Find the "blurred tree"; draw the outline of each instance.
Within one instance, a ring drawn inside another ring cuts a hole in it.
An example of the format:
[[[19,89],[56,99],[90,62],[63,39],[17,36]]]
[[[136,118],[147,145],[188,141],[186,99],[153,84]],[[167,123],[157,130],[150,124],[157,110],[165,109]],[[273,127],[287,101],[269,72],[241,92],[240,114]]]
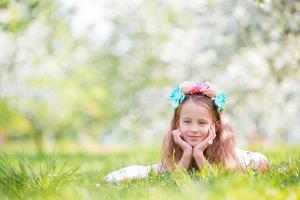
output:
[[[101,63],[105,58],[109,58],[104,74],[109,74],[106,79],[113,91],[118,91],[114,100],[120,109],[119,126],[113,127],[123,134],[127,131],[122,122],[126,121],[128,132],[140,136],[150,126],[153,131],[161,118],[151,112],[167,114],[166,104],[158,100],[161,95],[161,89],[185,79],[196,80],[209,80],[217,85],[221,85],[231,94],[232,100],[229,106],[229,114],[234,116],[237,122],[236,126],[239,132],[250,134],[250,127],[252,123],[259,128],[258,132],[268,135],[288,135],[296,130],[298,125],[289,123],[289,127],[283,124],[271,122],[277,121],[283,117],[278,114],[278,110],[283,110],[287,103],[283,98],[288,95],[290,106],[297,106],[292,103],[298,99],[295,95],[298,89],[294,90],[285,88],[288,83],[294,84],[300,78],[299,57],[299,22],[299,1],[293,0],[265,1],[230,1],[221,0],[213,1],[191,2],[187,5],[185,1],[169,1],[133,2],[128,5],[114,1],[108,6],[113,14],[111,20],[113,32],[108,39],[100,45],[96,60]],[[270,99],[275,91],[282,95],[270,105]],[[161,127],[159,131],[165,130]]]
[[[230,102],[227,109],[231,117],[235,119],[235,126],[239,132],[250,134],[250,127],[257,132],[273,138],[277,135],[284,138],[300,129],[298,113],[300,109],[297,105],[299,88],[299,32],[300,22],[299,17],[300,3],[295,0],[255,1],[220,0],[216,1],[192,1],[187,4],[184,0],[174,1],[101,1],[102,11],[95,9],[97,2],[87,2],[92,6],[87,15],[100,13],[105,18],[104,22],[95,17],[97,22],[86,27],[82,35],[76,35],[71,25],[84,22],[75,20],[74,16],[79,13],[81,7],[62,7],[60,2],[52,0],[38,1],[31,0],[19,1],[9,1],[1,0],[0,5],[0,45],[7,48],[0,52],[0,95],[4,119],[0,120],[0,130],[6,134],[17,132],[29,133],[35,139],[38,149],[42,149],[42,141],[45,134],[55,135],[57,139],[67,136],[76,138],[79,134],[106,135],[110,141],[114,134],[121,139],[131,138],[146,141],[163,133],[168,124],[168,116],[172,111],[166,101],[169,89],[182,80],[208,80],[219,86],[230,94]],[[11,128],[17,123],[14,118],[22,122],[19,128]],[[103,34],[106,28],[110,30],[108,35]]]

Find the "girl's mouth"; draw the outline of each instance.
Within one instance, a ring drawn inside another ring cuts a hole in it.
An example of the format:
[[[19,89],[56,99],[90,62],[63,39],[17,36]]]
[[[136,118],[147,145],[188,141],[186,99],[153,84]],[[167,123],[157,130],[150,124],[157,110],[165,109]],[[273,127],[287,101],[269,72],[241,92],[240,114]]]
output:
[[[186,135],[186,137],[195,138],[200,138],[202,136],[198,135]]]
[[[201,139],[201,136],[191,136],[187,135],[186,138],[187,139],[192,141],[196,140],[194,141]]]

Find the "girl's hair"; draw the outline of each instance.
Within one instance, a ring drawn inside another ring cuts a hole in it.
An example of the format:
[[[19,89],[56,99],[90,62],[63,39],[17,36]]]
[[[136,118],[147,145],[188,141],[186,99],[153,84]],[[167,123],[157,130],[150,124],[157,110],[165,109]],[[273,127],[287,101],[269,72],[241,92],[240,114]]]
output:
[[[174,164],[179,162],[182,156],[183,152],[179,145],[176,144],[174,140],[172,135],[172,131],[178,128],[181,109],[183,104],[189,101],[192,101],[202,106],[206,107],[211,114],[213,122],[215,123],[216,131],[216,136],[213,141],[213,144],[208,147],[204,152],[204,155],[209,162],[213,164],[219,164],[224,167],[228,167],[228,162],[237,161],[237,158],[234,150],[235,144],[234,139],[233,130],[230,125],[226,123],[223,114],[224,111],[218,111],[215,107],[211,98],[200,94],[187,94],[184,100],[175,110],[171,121],[170,128],[163,140],[162,149],[162,163],[165,168],[170,169],[174,168],[176,166]],[[198,168],[193,158],[190,168],[198,169]]]

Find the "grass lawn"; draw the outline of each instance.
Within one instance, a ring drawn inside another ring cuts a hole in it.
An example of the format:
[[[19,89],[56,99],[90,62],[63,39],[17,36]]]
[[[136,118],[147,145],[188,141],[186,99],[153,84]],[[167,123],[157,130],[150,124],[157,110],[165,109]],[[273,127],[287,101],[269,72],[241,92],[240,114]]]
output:
[[[136,180],[131,182],[125,182],[120,185],[112,184],[108,184],[102,181],[103,176],[116,169],[130,165],[135,164],[147,165],[159,162],[160,156],[159,147],[146,148],[139,146],[129,148],[122,147],[112,150],[101,150],[91,153],[80,151],[71,153],[66,151],[59,150],[55,153],[43,154],[36,154],[32,151],[25,150],[21,152],[4,145],[0,146],[0,199],[82,199],[86,200],[91,199],[199,199],[291,199],[300,199],[300,149],[295,146],[289,146],[280,144],[262,152],[268,156],[270,163],[270,168],[268,172],[261,174],[254,171],[250,171],[244,174],[228,172],[221,172],[217,170],[198,172],[188,174],[183,172],[168,173],[160,175],[152,175],[147,179]],[[257,148],[249,148],[247,149],[262,151]]]

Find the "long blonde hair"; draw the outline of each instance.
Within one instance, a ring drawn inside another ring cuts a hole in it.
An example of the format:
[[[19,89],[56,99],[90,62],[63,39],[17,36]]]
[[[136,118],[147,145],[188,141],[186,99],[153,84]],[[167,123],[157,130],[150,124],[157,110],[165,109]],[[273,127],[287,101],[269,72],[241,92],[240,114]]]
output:
[[[200,94],[188,94],[184,100],[175,110],[171,120],[170,128],[165,136],[163,140],[161,156],[163,166],[168,169],[173,168],[180,160],[182,156],[183,152],[181,148],[175,142],[172,135],[172,130],[176,129],[178,128],[181,109],[183,104],[189,101],[192,101],[198,104],[207,108],[211,115],[216,126],[216,136],[214,140],[212,145],[207,148],[204,152],[204,155],[210,164],[219,164],[224,167],[227,167],[228,162],[237,161],[237,158],[234,150],[235,144],[233,130],[229,124],[225,122],[224,115],[223,111],[219,111],[215,108],[211,98]],[[198,169],[198,168],[193,158],[190,168]]]

